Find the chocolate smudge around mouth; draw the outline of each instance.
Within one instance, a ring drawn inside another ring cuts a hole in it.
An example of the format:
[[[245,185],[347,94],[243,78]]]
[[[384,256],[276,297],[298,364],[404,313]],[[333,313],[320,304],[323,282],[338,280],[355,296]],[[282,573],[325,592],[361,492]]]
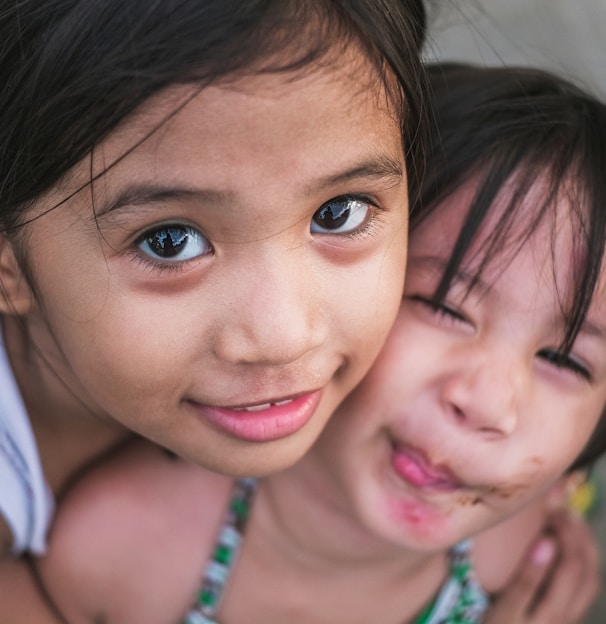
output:
[[[488,493],[502,499],[507,500],[525,492],[530,488],[530,485],[525,483],[523,484],[512,484],[506,485],[498,486],[500,485],[489,487],[486,492]]]
[[[487,488],[486,491],[488,494],[493,495],[504,500],[507,500],[515,497],[521,495],[532,487],[533,480],[543,464],[543,460],[537,456],[532,456],[528,461],[532,468],[528,472],[528,474],[524,476],[526,482],[520,483],[521,482],[511,484],[497,485]]]
[[[476,494],[468,493],[462,493],[458,495],[457,500],[458,503],[463,506],[474,506],[478,504],[482,501],[482,497]]]

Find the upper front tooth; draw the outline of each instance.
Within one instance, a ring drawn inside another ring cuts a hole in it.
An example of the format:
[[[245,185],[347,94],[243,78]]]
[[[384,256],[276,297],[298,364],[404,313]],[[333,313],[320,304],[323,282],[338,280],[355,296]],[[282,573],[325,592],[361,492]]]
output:
[[[291,400],[293,399],[286,399],[288,400],[279,401],[275,403],[276,406],[280,406],[285,405],[293,401]]]
[[[266,404],[262,404],[253,406],[244,407],[245,411],[253,412],[265,410],[270,408],[271,407],[271,403],[264,403]]]

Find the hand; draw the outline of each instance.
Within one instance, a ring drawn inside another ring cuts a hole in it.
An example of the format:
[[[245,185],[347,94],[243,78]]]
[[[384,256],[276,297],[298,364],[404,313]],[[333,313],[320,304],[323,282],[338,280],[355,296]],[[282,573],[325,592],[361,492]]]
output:
[[[484,623],[489,624],[579,624],[598,594],[600,583],[598,549],[590,528],[584,521],[567,512],[558,512],[550,521],[551,533],[540,537],[522,563],[518,572],[505,590],[499,594],[488,611]]]

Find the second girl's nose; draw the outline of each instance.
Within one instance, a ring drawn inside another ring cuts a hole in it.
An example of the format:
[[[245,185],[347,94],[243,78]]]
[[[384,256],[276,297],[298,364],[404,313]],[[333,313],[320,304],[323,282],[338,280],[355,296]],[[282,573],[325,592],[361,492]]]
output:
[[[501,353],[500,357],[469,357],[468,361],[459,362],[460,367],[444,381],[441,391],[441,401],[448,414],[462,426],[496,437],[512,435],[518,423],[518,408],[521,398],[523,379],[523,372],[520,368],[521,364],[512,357],[505,356]]]

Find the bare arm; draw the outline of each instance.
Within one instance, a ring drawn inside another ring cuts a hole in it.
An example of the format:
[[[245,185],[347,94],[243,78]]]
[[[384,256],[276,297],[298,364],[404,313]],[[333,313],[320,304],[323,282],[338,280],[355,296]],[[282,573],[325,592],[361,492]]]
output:
[[[70,624],[142,622],[149,624],[163,624],[178,620],[187,610],[198,588],[199,577],[213,546],[215,533],[228,497],[231,480],[180,460],[171,460],[160,450],[149,443],[137,442],[91,471],[74,486],[60,503],[50,535],[48,555],[37,560],[37,568],[44,588]]]
[[[45,624],[65,624],[64,620],[55,612],[46,600],[36,581],[29,562],[24,559],[13,559],[5,558],[0,563],[0,623],[5,624],[22,624],[26,623]]]

